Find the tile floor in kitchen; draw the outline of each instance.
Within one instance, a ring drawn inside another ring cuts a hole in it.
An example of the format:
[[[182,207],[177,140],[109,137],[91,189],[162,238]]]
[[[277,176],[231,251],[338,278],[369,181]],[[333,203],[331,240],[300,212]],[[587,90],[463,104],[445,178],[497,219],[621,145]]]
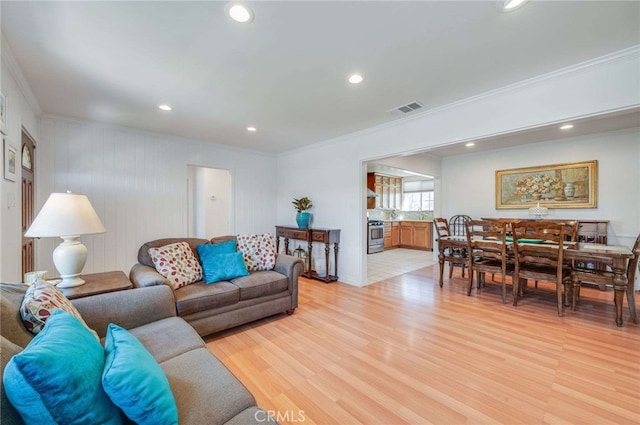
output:
[[[432,251],[426,251],[400,248],[396,248],[377,253],[367,255],[367,282],[372,283],[387,279],[407,272],[432,265],[438,261],[434,259]]]

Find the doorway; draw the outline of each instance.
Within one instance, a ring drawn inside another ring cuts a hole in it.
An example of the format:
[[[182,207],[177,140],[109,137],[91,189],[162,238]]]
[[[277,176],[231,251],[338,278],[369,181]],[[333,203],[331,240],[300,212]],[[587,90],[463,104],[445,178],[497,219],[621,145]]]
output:
[[[229,170],[188,165],[187,169],[188,179],[187,183],[188,197],[188,236],[209,239],[218,236],[234,234],[235,225],[232,212],[232,178]]]

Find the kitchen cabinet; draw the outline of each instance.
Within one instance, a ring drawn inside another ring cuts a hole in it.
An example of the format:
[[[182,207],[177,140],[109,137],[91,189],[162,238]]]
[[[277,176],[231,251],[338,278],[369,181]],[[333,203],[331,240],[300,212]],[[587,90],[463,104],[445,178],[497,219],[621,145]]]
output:
[[[390,222],[385,222],[384,227],[384,249],[388,249],[392,247],[392,223]]]
[[[391,246],[393,247],[397,247],[400,245],[399,224],[398,222],[392,222],[391,235]]]
[[[395,248],[400,245],[399,222],[395,222],[387,221],[384,226],[384,248],[387,249]]]
[[[428,250],[433,250],[432,235],[432,222],[428,221],[400,221],[399,234],[400,241],[399,246],[405,248]]]
[[[373,202],[373,198],[369,198],[367,204],[367,208],[396,209],[401,209],[402,193],[402,179],[399,177],[389,176],[376,173],[368,173],[367,178],[367,187],[378,195]]]

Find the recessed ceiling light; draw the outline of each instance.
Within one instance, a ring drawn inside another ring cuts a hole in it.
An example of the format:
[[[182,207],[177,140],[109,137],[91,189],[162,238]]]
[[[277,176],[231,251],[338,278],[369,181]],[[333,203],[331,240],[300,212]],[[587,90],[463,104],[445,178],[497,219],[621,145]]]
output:
[[[464,145],[467,147],[471,147],[475,146],[475,143],[473,142],[469,142]]]
[[[499,0],[502,5],[502,9],[505,11],[511,11],[524,5],[528,0]]]
[[[158,106],[158,108],[164,111],[171,111],[172,109],[172,107],[166,104],[162,104]]]
[[[256,127],[250,126],[248,128],[247,126],[247,131],[251,132],[255,132],[257,131]]]
[[[560,127],[561,130],[567,130],[572,128],[575,126],[572,124],[565,124]]]
[[[362,82],[363,81],[363,77],[359,74],[353,74],[349,76],[348,81],[353,84],[358,84]]]
[[[252,22],[254,18],[254,14],[251,8],[247,6],[240,4],[231,4],[228,8],[227,12],[232,19],[238,22],[243,23],[248,23]]]

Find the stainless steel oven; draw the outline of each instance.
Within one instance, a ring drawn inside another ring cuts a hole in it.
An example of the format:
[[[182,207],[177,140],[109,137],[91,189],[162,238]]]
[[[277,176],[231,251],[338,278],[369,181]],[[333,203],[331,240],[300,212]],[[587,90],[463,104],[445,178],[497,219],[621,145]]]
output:
[[[370,254],[384,251],[384,222],[380,220],[368,220],[367,227],[368,225],[367,234],[368,234],[367,253]]]

